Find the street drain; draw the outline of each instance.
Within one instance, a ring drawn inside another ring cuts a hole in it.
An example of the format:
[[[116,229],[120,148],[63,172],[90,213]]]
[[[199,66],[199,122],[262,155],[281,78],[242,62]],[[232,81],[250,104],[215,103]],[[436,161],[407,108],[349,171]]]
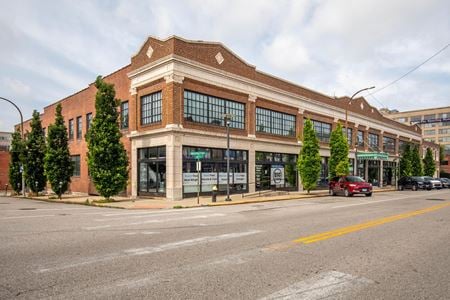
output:
[[[36,208],[21,208],[18,210],[36,210]]]
[[[429,198],[425,200],[434,201],[446,201],[446,199],[431,198]]]

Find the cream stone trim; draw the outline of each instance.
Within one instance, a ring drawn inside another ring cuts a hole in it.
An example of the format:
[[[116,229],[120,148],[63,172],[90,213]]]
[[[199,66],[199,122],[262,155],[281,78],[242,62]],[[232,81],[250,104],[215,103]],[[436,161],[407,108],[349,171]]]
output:
[[[136,95],[137,93],[137,89],[135,88],[130,88],[129,92],[130,92],[131,95]]]
[[[153,49],[150,44],[146,53],[147,57],[150,58],[151,58],[154,50]]]
[[[256,102],[257,96],[253,95],[250,94],[248,97],[248,101],[250,102],[254,102],[252,103]]]
[[[150,64],[128,74],[131,80],[131,86],[136,87],[142,85],[171,74],[175,74],[184,77],[188,77],[198,81],[204,82],[229,89],[267,99],[274,99],[278,102],[284,104],[294,107],[302,106],[302,108],[315,113],[326,116],[332,112],[338,118],[345,119],[345,110],[325,103],[292,93],[237,75],[233,74],[181,57],[175,55],[171,55],[154,63]],[[367,123],[367,117],[351,112],[348,118],[349,122],[361,124]],[[370,119],[371,128],[388,132],[392,129],[376,119]],[[421,135],[412,133],[401,128],[395,130],[401,132],[404,137],[421,139]]]
[[[167,84],[168,83],[174,82],[177,83],[182,84],[184,80],[184,76],[180,76],[175,74],[171,74],[164,77],[164,78]]]

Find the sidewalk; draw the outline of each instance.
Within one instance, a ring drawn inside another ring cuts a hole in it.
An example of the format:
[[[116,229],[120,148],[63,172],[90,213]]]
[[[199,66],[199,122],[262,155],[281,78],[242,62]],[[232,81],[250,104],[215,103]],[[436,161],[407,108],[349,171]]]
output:
[[[288,200],[311,199],[312,198],[328,196],[328,190],[311,191],[309,195],[305,191],[301,192],[291,192],[280,195],[258,195],[246,196],[242,197],[242,194],[230,195],[232,201],[225,201],[226,196],[222,195],[217,197],[217,202],[212,202],[211,196],[203,196],[199,198],[199,204],[196,198],[189,198],[177,201],[169,201],[162,197],[140,198],[134,199],[126,197],[114,197],[114,202],[101,202],[103,198],[99,196],[79,195],[63,195],[62,200],[47,196],[30,197],[29,199],[33,199],[50,202],[97,206],[102,207],[118,208],[123,209],[162,209],[185,208],[204,206],[216,206],[233,205],[253,203]],[[395,191],[395,188],[388,188],[374,189],[374,193],[380,192]]]

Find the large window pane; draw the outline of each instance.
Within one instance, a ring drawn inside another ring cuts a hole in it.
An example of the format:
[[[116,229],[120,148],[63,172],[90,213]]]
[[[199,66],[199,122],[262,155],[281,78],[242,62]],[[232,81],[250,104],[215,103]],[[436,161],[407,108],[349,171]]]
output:
[[[225,126],[224,121],[224,114],[232,114],[233,116],[230,125],[231,128],[245,129],[245,104],[212,96],[202,94],[190,91],[184,91],[184,118],[188,121],[210,124],[220,126]]]
[[[154,123],[161,121],[162,94],[160,91],[155,93],[151,94],[141,97],[141,124],[144,125]]]
[[[258,107],[256,109],[256,131],[268,133],[277,135],[290,136],[295,136],[296,132],[296,120],[295,116]]]

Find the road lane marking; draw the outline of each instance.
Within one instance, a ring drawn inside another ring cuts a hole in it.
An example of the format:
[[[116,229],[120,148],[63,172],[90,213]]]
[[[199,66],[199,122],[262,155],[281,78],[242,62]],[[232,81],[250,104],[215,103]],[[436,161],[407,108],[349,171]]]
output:
[[[359,203],[344,204],[342,205],[330,207],[333,209],[338,208],[350,207],[353,206],[366,205],[378,203],[383,202],[393,201],[411,198],[411,195],[410,195],[403,197],[399,197],[390,199],[375,201],[370,201]],[[437,192],[433,192],[435,193],[428,193],[427,196],[436,194],[440,194]]]
[[[145,211],[135,212],[115,213],[103,214],[103,216],[107,217],[112,216],[129,215],[133,215],[160,214],[171,213],[175,213],[174,210],[162,210],[158,211],[149,211],[151,212]],[[193,211],[204,210],[208,208],[200,207],[198,208],[191,208],[184,210],[178,210],[179,213],[184,213]]]
[[[213,242],[228,240],[253,235],[263,232],[259,230],[250,230],[248,231],[230,233],[214,236],[207,236],[175,242],[163,244],[155,246],[127,249],[120,252],[107,254],[100,256],[86,257],[81,260],[80,261],[63,265],[38,269],[36,273],[43,273],[64,270],[96,263],[108,261],[116,259],[144,255],[173,250],[185,247],[198,245]]]
[[[57,215],[33,215],[31,216],[18,216],[6,217],[0,218],[0,220],[8,220],[15,219],[30,218],[47,217],[53,217]]]
[[[114,221],[125,220],[142,218],[153,217],[163,217],[175,215],[184,215],[187,213],[185,212],[178,212],[170,211],[170,213],[160,213],[162,212],[156,213],[157,212],[151,213],[142,213],[138,215],[133,214],[128,216],[124,216],[116,218],[110,218],[112,217],[96,219],[93,220],[99,222],[110,221]],[[198,211],[192,211],[194,212],[192,213],[196,212]]]
[[[296,283],[286,288],[260,299],[261,300],[283,299],[287,300],[294,299],[305,299],[312,300],[330,298],[337,298],[338,294],[343,294],[351,290],[357,289],[373,283],[373,281],[366,278],[335,271],[327,272]]]
[[[148,224],[156,223],[160,223],[176,221],[192,220],[201,219],[206,219],[216,217],[221,217],[226,216],[226,214],[216,213],[215,214],[191,216],[174,218],[160,219],[155,219],[143,221],[124,224],[105,225],[97,226],[86,227],[82,227],[82,229],[87,230],[93,230],[106,228],[119,227],[132,226]]]
[[[354,232],[373,227],[396,221],[415,216],[438,210],[450,206],[450,203],[446,203],[437,205],[422,209],[405,213],[366,222],[325,232],[304,237],[294,240],[293,242],[298,244],[299,243],[308,244],[336,237]]]
[[[176,242],[166,244],[154,247],[147,247],[131,249],[125,250],[125,253],[133,255],[142,255],[156,253],[188,246],[218,241],[222,240],[226,240],[260,233],[262,231],[256,230],[252,230],[244,232],[229,233],[217,236],[207,236]]]

